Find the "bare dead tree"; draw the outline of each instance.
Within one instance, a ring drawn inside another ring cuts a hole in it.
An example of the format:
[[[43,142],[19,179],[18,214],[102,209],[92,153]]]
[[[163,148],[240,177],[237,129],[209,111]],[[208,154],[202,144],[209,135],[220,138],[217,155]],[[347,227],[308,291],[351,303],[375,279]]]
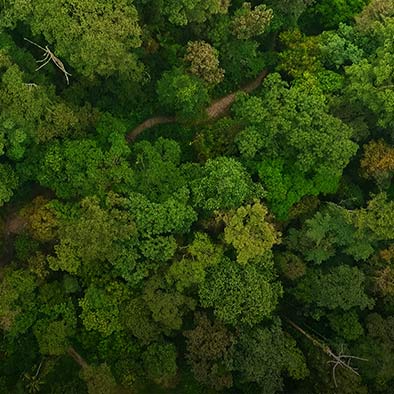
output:
[[[286,321],[294,328],[303,335],[309,340],[316,346],[320,348],[330,359],[327,363],[332,365],[332,374],[335,387],[338,387],[336,377],[336,372],[337,366],[348,370],[354,374],[360,376],[356,368],[351,366],[351,360],[369,361],[367,359],[350,355],[344,354],[343,351],[343,344],[340,351],[337,355],[328,345],[321,342],[308,333],[295,323],[289,319],[285,318]]]
[[[35,62],[39,63],[43,63],[34,71],[37,71],[45,66],[50,62],[52,61],[56,67],[60,69],[63,73],[65,77],[68,86],[69,82],[69,76],[71,76],[72,75],[68,72],[67,72],[64,65],[61,61],[48,47],[48,46],[43,47],[36,43],[26,38],[23,39],[37,47],[43,51],[44,55],[42,59]]]
[[[333,359],[327,362],[327,363],[333,365],[332,369],[332,373],[335,386],[335,387],[339,387],[337,386],[336,375],[336,368],[339,366],[343,368],[345,368],[349,370],[353,373],[359,376],[359,372],[358,374],[357,368],[351,366],[350,364],[353,359],[358,360],[364,361],[368,361],[367,359],[359,357],[343,354],[343,344],[340,351],[337,355],[332,352],[330,348],[327,348],[327,354]]]

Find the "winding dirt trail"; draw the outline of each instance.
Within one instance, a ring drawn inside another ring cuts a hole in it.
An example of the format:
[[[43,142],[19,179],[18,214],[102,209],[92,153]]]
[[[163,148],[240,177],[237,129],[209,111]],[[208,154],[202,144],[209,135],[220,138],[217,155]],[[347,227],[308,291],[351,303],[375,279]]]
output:
[[[268,74],[268,70],[265,69],[252,81],[244,86],[240,89],[225,96],[213,102],[206,110],[207,115],[209,120],[217,119],[227,113],[228,110],[235,100],[237,93],[242,92],[250,93],[251,92],[261,85],[262,82]],[[141,123],[125,135],[128,142],[132,142],[145,130],[157,125],[177,122],[176,116],[156,116],[148,119]],[[205,121],[200,121],[195,124],[203,123]]]

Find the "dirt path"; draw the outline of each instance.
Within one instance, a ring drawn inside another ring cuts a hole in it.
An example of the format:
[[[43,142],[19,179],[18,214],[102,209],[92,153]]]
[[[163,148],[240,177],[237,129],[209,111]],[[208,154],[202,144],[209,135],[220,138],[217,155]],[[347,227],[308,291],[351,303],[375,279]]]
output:
[[[170,123],[174,123],[176,122],[176,118],[174,117],[158,116],[157,117],[153,117],[146,120],[139,125],[126,135],[126,138],[128,142],[130,142],[136,139],[140,133],[141,133],[146,129],[150,128],[156,125]]]
[[[216,119],[226,114],[235,99],[237,93],[242,92],[250,93],[251,92],[261,85],[262,82],[268,74],[268,70],[263,70],[255,79],[237,91],[229,94],[213,102],[206,110],[209,120]],[[172,123],[176,123],[177,121],[176,117],[164,116],[157,116],[148,119],[143,122],[126,134],[126,138],[128,142],[132,142],[145,130],[157,125]]]

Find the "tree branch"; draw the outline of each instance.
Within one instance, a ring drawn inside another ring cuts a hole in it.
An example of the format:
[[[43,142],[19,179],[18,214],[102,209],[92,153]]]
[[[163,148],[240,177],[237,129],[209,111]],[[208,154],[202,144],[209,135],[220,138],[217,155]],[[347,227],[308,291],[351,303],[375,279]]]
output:
[[[336,373],[336,368],[339,366],[346,369],[359,376],[358,370],[350,365],[352,359],[363,361],[368,361],[367,359],[355,356],[343,354],[343,346],[341,350],[338,354],[334,353],[329,346],[321,342],[308,333],[295,323],[289,319],[285,318],[286,321],[294,328],[303,335],[309,340],[316,346],[320,348],[327,356],[331,358],[327,363],[329,364],[333,364],[332,373],[335,386],[337,388]]]

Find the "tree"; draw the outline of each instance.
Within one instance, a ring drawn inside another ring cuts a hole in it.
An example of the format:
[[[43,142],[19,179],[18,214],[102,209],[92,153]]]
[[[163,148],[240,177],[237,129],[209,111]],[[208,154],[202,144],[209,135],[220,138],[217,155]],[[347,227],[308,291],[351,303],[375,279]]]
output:
[[[221,82],[224,77],[224,70],[219,67],[218,51],[209,44],[204,41],[189,41],[187,45],[187,52],[185,58],[186,61],[190,63],[189,69],[192,74],[202,79],[208,83],[213,85]]]
[[[36,300],[35,293],[37,286],[36,280],[32,274],[24,270],[20,269],[15,270],[10,267],[3,269],[0,284],[0,325],[3,331],[12,336],[16,336],[25,333],[35,321],[37,314]]]
[[[111,371],[110,367],[105,363],[95,366],[89,365],[81,369],[81,377],[87,383],[88,394],[114,394],[117,392],[116,387],[116,382]]]
[[[132,243],[133,237],[136,233],[135,226],[131,218],[128,214],[110,206],[102,207],[96,198],[86,198],[79,204],[73,207],[68,206],[69,210],[69,214],[60,218],[58,234],[60,241],[54,248],[55,256],[48,256],[49,267],[53,270],[62,270],[74,274],[78,273],[89,272],[89,266],[94,264],[97,270],[97,263],[103,262],[109,260],[116,266],[117,259],[122,257],[122,242],[127,243]],[[62,215],[62,210],[67,208],[61,204],[57,206],[58,216]],[[129,254],[129,265],[132,261],[132,257],[131,248],[128,248]]]
[[[33,157],[29,158],[32,171],[31,177],[35,178],[43,186],[49,187],[55,191],[57,196],[65,199],[77,196],[84,197],[91,195],[102,195],[111,188],[116,189],[116,183],[123,189],[128,189],[133,183],[133,172],[126,160],[128,149],[119,152],[115,151],[110,148],[105,149],[100,146],[96,140],[90,139],[81,139],[77,140],[67,140],[64,142],[55,141],[48,145],[44,151],[37,151]],[[114,160],[118,162],[117,166],[113,165]]]
[[[304,261],[297,255],[290,252],[284,252],[280,253],[275,253],[275,260],[280,269],[281,273],[289,280],[293,281],[301,277],[305,274],[306,270],[306,265]]]
[[[176,351],[175,346],[171,343],[166,343],[162,344],[158,343],[154,343],[149,345],[142,356],[147,376],[155,382],[155,383],[165,387],[169,385],[174,378],[177,372],[176,355]]]
[[[0,69],[2,73],[0,84],[0,103],[2,110],[0,117],[0,154],[4,153],[13,160],[19,160],[25,156],[26,149],[33,143],[41,143],[59,137],[81,136],[91,129],[97,119],[97,110],[93,110],[89,104],[85,104],[78,107],[66,101],[56,93],[54,86],[45,84],[45,78],[38,79],[32,67],[35,63],[34,58],[18,47],[10,36],[0,32],[0,41],[2,49],[0,53]]]
[[[329,114],[325,96],[312,79],[303,79],[290,86],[276,74],[271,74],[263,82],[262,97],[241,95],[234,106],[234,116],[245,124],[245,128],[237,136],[238,147],[244,160],[251,160],[267,192],[266,197],[273,212],[281,219],[287,218],[289,208],[306,195],[317,195],[321,193],[332,193],[336,191],[342,171],[357,150],[357,145],[351,140],[352,130],[340,120]],[[277,115],[272,118],[272,112]]]
[[[359,318],[355,310],[351,310],[345,313],[335,312],[328,314],[328,318],[330,326],[334,331],[338,335],[343,338],[346,342],[355,340],[361,337],[364,333],[364,329],[359,320]]]
[[[280,242],[280,233],[277,232],[272,224],[268,222],[266,218],[268,211],[266,207],[257,201],[252,205],[248,205],[241,207],[234,211],[224,216],[224,220],[226,224],[224,231],[224,239],[226,243],[233,245],[237,252],[237,261],[242,264],[252,261],[261,257],[265,254],[270,252],[273,245]]]
[[[379,193],[369,200],[366,208],[363,208],[354,212],[347,213],[353,218],[355,226],[360,233],[363,234],[372,240],[379,241],[388,241],[394,239],[393,225],[394,223],[394,201],[388,200],[386,193]]]
[[[127,200],[126,206],[128,211],[131,212],[139,234],[144,237],[149,237],[161,235],[166,235],[171,233],[176,234],[182,234],[188,232],[192,223],[196,221],[198,215],[188,203],[189,193],[186,188],[180,188],[176,194],[160,204],[149,201],[144,195],[136,193],[131,194],[130,199]]]
[[[205,308],[213,308],[215,317],[227,324],[237,326],[240,322],[247,325],[252,326],[271,316],[277,305],[279,298],[283,292],[280,284],[274,280],[274,275],[269,261],[258,264],[249,264],[242,266],[225,257],[220,264],[208,268],[206,281],[199,288],[200,303]]]
[[[369,46],[373,48],[373,55],[351,66],[346,69],[347,81],[346,92],[346,101],[351,104],[354,109],[363,112],[363,117],[368,123],[373,124],[386,129],[390,129],[394,124],[394,112],[390,103],[394,100],[393,96],[392,81],[394,50],[394,46],[390,38],[394,28],[394,20],[388,17],[378,30]]]
[[[129,300],[127,303],[121,310],[121,317],[122,327],[138,339],[141,343],[146,344],[158,339],[161,331],[158,323],[153,320],[151,311],[150,311],[143,298],[140,296]]]
[[[201,127],[200,131],[197,133],[193,142],[193,146],[197,153],[198,157],[201,161],[207,161],[208,159],[212,159],[218,156],[230,156],[236,153],[236,148],[234,142],[236,135],[239,130],[239,126],[236,121],[228,117],[224,117],[211,124]]]
[[[303,230],[290,230],[288,241],[291,248],[302,252],[307,260],[319,264],[333,256],[340,251],[352,256],[356,260],[365,260],[374,253],[374,247],[378,246],[379,242],[392,240],[394,236],[392,229],[393,223],[393,201],[388,201],[386,193],[379,193],[369,200],[366,208],[349,210],[334,204],[330,204],[309,219],[305,221]]]
[[[289,231],[288,243],[291,249],[302,252],[307,261],[312,261],[317,264],[321,264],[340,252],[344,253],[351,256],[356,260],[365,260],[372,255],[374,251],[372,239],[356,229],[354,222],[353,216],[357,211],[349,211],[335,204],[329,204],[321,210],[317,212],[313,217],[305,221],[302,229],[297,231],[293,229]]]
[[[39,344],[41,354],[56,355],[61,355],[65,354],[69,346],[69,342],[68,337],[74,335],[75,333],[72,327],[69,327],[69,323],[63,320],[59,321],[49,321],[41,320],[34,326],[34,332]]]
[[[367,32],[372,32],[377,26],[379,22],[384,22],[385,18],[394,16],[394,4],[391,2],[383,0],[372,0],[365,6],[360,14],[356,16],[357,28],[362,31]]]
[[[319,48],[321,52],[322,61],[329,67],[334,67],[337,69],[341,66],[343,66],[355,63],[360,62],[364,56],[364,50],[358,46],[356,41],[357,33],[353,27],[341,23],[337,31],[322,32]]]
[[[176,25],[184,26],[191,22],[203,23],[212,15],[226,13],[230,2],[227,0],[222,1],[220,0],[210,0],[206,1],[202,0],[194,0],[190,1],[186,0],[171,0],[166,2],[162,5],[161,12],[168,17],[170,22]]]
[[[384,185],[391,177],[394,170],[394,148],[389,145],[382,140],[375,141],[373,140],[364,146],[364,152],[360,164],[363,175],[367,178],[372,178],[380,185]]]
[[[185,393],[302,394],[391,394],[394,380],[394,185],[393,181],[394,101],[394,9],[391,0],[38,0],[0,0],[0,393],[39,392],[57,394]]]
[[[150,311],[151,311],[153,320],[163,327],[164,330],[178,330],[182,327],[184,315],[191,310],[195,310],[196,303],[194,299],[190,297],[173,290],[165,281],[162,277],[155,275],[150,278],[145,284],[142,297]]]
[[[193,286],[203,283],[206,277],[206,269],[210,266],[219,264],[223,256],[222,246],[214,244],[207,234],[203,233],[195,233],[193,242],[187,246],[187,252],[180,260],[176,261],[170,266],[166,275],[168,281],[175,284],[176,289],[181,292]]]
[[[179,144],[172,140],[160,138],[153,143],[146,141],[142,141],[137,143],[132,146],[132,155],[134,164],[133,168],[134,172],[136,191],[146,196],[153,202],[163,202],[173,195],[178,190],[186,185],[186,180],[180,167],[181,155],[181,150]]]
[[[253,183],[241,163],[232,158],[224,157],[219,157],[207,161],[201,171],[201,176],[191,181],[192,199],[195,206],[210,211],[221,209],[235,208],[239,206],[244,202],[250,199],[255,193]]]
[[[252,5],[248,2],[244,2],[241,8],[237,9],[234,15],[231,26],[232,32],[238,39],[248,39],[255,36],[262,35],[267,29],[273,17],[273,13],[272,9],[266,8],[268,7],[264,4],[257,5],[252,11]]]
[[[17,176],[11,166],[7,164],[0,164],[0,206],[9,201],[13,195],[13,191],[19,186],[19,181]]]
[[[390,297],[394,295],[394,272],[393,265],[394,249],[391,244],[388,248],[379,251],[379,253],[371,260],[373,285],[373,289],[378,296],[385,297]]]
[[[39,287],[36,300],[37,306],[37,318],[33,325],[32,330],[37,341],[40,352],[43,356],[47,355],[52,356],[60,356],[65,355],[70,345],[71,338],[75,337],[77,322],[77,316],[73,299],[71,294],[78,290],[73,289],[66,285],[66,281],[55,280],[51,281],[48,280]]]
[[[92,285],[86,290],[83,298],[78,302],[83,311],[80,316],[84,326],[88,331],[95,330],[102,334],[104,337],[112,334],[112,333],[121,329],[120,318],[120,305],[125,298],[126,293],[124,288],[121,284],[113,283],[112,286],[107,286],[107,288],[99,288]]]
[[[386,392],[390,390],[391,382],[394,376],[393,361],[393,345],[392,332],[394,324],[394,316],[383,317],[377,313],[373,313],[367,316],[366,323],[367,334],[362,337],[358,346],[359,351],[370,361],[365,365],[360,365],[362,373],[366,381],[370,382],[370,387],[378,392]]]
[[[323,0],[308,9],[305,16],[304,19],[308,26],[314,30],[327,30],[334,29],[342,22],[350,22],[356,14],[358,14],[363,8],[366,3],[367,5],[367,0],[351,0],[347,1],[343,0]]]
[[[234,351],[234,370],[241,372],[241,381],[246,382],[256,382],[261,388],[263,394],[273,394],[278,392],[283,389],[283,381],[282,376],[286,371],[292,378],[299,379],[304,378],[308,373],[303,354],[296,346],[294,339],[284,333],[277,319],[275,319],[272,325],[266,328],[257,327],[252,329],[242,330],[237,340]]]
[[[56,216],[56,212],[50,201],[42,196],[38,196],[28,205],[20,211],[19,215],[27,220],[28,231],[33,238],[41,242],[48,242],[56,238],[58,225],[58,219]]]
[[[335,380],[334,382],[332,368],[328,367],[327,363],[333,360],[324,352],[316,346],[303,346],[305,356],[308,361],[308,367],[310,372],[309,376],[301,382],[298,388],[298,392],[302,393],[303,390],[308,389],[310,392],[322,394],[337,394],[339,390],[344,394],[367,394],[370,390],[363,381],[364,373],[361,372],[362,377],[357,375],[347,368],[336,368],[335,373]],[[369,362],[360,362],[360,366],[368,366]]]
[[[236,86],[242,84],[247,79],[255,78],[262,70],[273,62],[272,55],[271,57],[260,51],[258,42],[254,40],[244,40],[230,39],[224,42],[220,47],[218,47],[220,55],[220,63],[226,73],[226,80]],[[222,31],[217,33],[221,35]]]
[[[224,324],[217,320],[211,321],[205,313],[195,313],[195,324],[194,328],[183,333],[186,338],[187,353],[186,357],[192,368],[193,373],[196,380],[208,386],[219,390],[232,387],[233,382],[231,371],[232,351],[235,341],[235,337],[232,332],[228,330]]]
[[[282,31],[279,36],[281,42],[285,48],[279,55],[280,62],[278,66],[278,71],[283,71],[292,77],[296,78],[300,78],[306,73],[316,74],[321,70],[322,66],[319,57],[319,43],[322,38],[315,36],[307,36],[297,29],[295,30]]]
[[[20,21],[29,25],[34,35],[44,37],[47,42],[41,42],[41,46],[50,45],[58,56],[66,61],[81,74],[89,78],[93,78],[98,75],[106,77],[116,74],[136,80],[141,79],[142,67],[132,49],[137,48],[141,45],[141,31],[138,21],[138,14],[136,8],[129,2],[125,0],[99,3],[89,0],[67,0],[67,2],[57,1],[49,2],[45,0],[38,0],[32,5],[25,1],[16,4],[12,3],[3,10],[2,26],[13,26]]]
[[[283,27],[287,28],[290,26],[294,26],[297,24],[298,20],[303,13],[308,7],[313,6],[314,0],[267,0],[265,3],[270,6],[273,10],[273,16],[272,26],[276,31]]]
[[[186,74],[180,68],[175,68],[171,70],[164,72],[161,79],[157,82],[157,92],[159,101],[167,112],[174,112],[179,119],[183,121],[189,121],[201,117],[204,108],[209,101],[207,89],[203,81],[193,75]]]
[[[357,308],[360,310],[373,307],[374,301],[365,292],[365,275],[356,267],[352,267],[345,265],[340,265],[325,272],[320,269],[310,269],[304,277],[299,281],[294,292],[295,297],[299,301],[318,308],[325,308],[331,310],[340,309],[344,311],[348,311],[353,308]]]

